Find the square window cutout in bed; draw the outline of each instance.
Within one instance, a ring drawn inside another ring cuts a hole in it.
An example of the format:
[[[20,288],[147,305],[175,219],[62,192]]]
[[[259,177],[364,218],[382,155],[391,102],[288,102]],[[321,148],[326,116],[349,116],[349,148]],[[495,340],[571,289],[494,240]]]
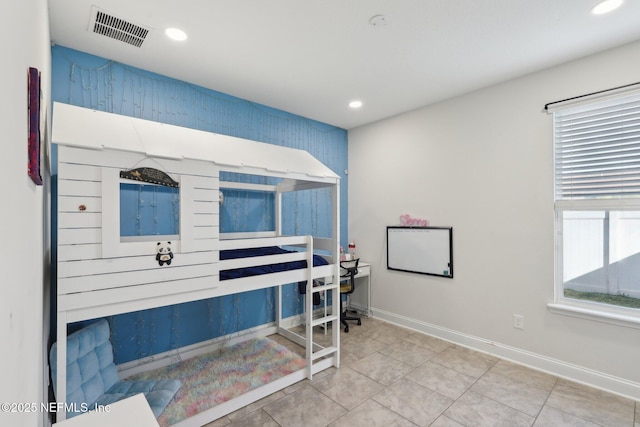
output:
[[[179,240],[180,211],[180,199],[179,188],[156,185],[120,182],[120,242],[132,241],[157,240]]]

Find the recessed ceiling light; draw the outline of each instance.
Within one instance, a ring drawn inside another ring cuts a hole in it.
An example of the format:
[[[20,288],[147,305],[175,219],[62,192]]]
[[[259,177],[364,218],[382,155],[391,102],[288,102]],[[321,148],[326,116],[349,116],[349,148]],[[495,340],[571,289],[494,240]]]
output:
[[[592,14],[597,15],[605,14],[614,10],[621,6],[623,4],[623,0],[604,0],[592,8],[591,11]]]
[[[171,39],[177,41],[183,41],[187,39],[187,34],[183,31],[177,28],[172,27],[165,29],[165,34]]]
[[[358,100],[354,100],[349,103],[349,107],[353,109],[357,109],[361,107],[362,107],[363,104],[362,101]]]

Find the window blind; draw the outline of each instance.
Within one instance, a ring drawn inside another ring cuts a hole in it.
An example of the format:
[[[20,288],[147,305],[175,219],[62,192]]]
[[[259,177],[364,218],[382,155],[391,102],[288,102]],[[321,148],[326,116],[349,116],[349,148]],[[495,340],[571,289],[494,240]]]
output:
[[[554,110],[555,180],[556,200],[594,199],[613,198],[640,197],[640,94],[638,92],[596,102],[590,102]]]

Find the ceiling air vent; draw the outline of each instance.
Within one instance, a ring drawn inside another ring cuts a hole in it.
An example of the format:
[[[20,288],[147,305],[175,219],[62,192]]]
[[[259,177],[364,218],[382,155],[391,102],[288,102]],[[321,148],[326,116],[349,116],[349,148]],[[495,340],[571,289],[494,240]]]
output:
[[[140,48],[149,33],[149,29],[117,17],[109,13],[99,9],[93,6],[89,30],[95,33],[121,41]]]

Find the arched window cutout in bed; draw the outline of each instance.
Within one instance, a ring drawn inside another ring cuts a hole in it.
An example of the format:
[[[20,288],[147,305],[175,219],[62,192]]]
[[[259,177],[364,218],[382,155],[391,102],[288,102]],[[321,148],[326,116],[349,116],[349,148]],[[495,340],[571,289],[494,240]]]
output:
[[[179,239],[180,204],[179,191],[179,183],[173,179],[170,175],[159,169],[148,167],[140,167],[120,171],[120,236],[121,242],[160,240],[170,241]]]
[[[174,175],[176,186],[169,186],[137,181],[121,177],[120,170],[112,168],[102,168],[102,248],[104,257],[155,255],[157,242],[170,241],[173,253],[185,252],[193,238],[187,230],[193,222],[193,203],[187,203],[194,189],[188,176]]]

